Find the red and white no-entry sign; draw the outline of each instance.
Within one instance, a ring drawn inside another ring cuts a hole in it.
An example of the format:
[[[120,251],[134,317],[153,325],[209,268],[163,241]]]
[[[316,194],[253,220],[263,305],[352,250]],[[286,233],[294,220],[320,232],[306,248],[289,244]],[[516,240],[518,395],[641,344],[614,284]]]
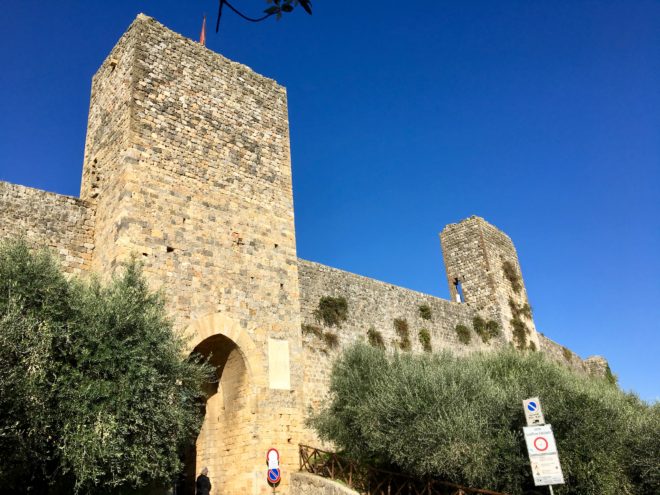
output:
[[[555,440],[551,425],[523,427],[534,480],[536,486],[559,484],[564,483],[563,475],[560,463]]]
[[[556,442],[550,425],[544,425],[546,426],[530,427],[524,427],[524,432],[529,454],[531,455],[540,454],[550,454],[557,453]]]
[[[540,437],[535,438],[533,442],[534,447],[540,452],[544,452],[548,450],[549,444],[548,440],[544,437],[540,436]]]

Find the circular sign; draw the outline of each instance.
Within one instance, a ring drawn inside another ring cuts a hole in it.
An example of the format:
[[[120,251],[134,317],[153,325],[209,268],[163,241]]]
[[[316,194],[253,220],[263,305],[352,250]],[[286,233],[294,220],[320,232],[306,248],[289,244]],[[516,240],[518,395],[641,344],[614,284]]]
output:
[[[280,470],[278,469],[269,469],[268,472],[268,479],[269,483],[274,484],[279,483],[281,479]]]
[[[269,470],[278,469],[279,469],[279,462],[280,458],[279,453],[276,449],[272,448],[268,450],[267,455],[267,463]]]
[[[527,405],[527,407],[530,412],[534,412],[536,411],[538,406],[536,402],[532,401],[530,401]]]
[[[538,437],[534,440],[533,444],[536,450],[542,452],[548,449],[549,445],[548,441],[543,437]]]

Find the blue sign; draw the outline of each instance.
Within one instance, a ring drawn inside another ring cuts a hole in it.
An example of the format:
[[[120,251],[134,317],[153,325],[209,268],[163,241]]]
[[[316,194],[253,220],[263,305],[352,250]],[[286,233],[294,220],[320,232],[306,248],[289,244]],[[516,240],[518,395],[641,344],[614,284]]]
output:
[[[269,469],[268,472],[268,481],[273,484],[277,483],[279,482],[281,478],[280,471],[279,469]]]
[[[527,407],[530,412],[534,412],[537,410],[538,406],[535,401],[530,401],[527,405]]]

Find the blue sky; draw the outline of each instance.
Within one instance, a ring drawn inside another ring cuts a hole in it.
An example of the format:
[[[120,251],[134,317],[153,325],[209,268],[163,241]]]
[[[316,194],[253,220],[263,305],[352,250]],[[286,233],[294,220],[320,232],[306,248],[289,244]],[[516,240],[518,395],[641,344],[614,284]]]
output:
[[[281,20],[252,25],[226,12],[219,36],[209,30],[207,47],[279,81],[288,89],[298,249],[298,256],[445,298],[448,294],[437,233],[446,225],[477,213],[509,234],[516,243],[538,330],[582,355],[606,355],[622,386],[651,401],[660,397],[660,123],[660,1],[513,1],[317,2],[311,18],[299,10]],[[74,196],[79,190],[91,76],[134,17],[142,11],[186,36],[198,38],[202,13],[207,12],[213,25],[217,1],[149,0],[36,2],[6,2],[0,22],[0,179]],[[263,0],[233,0],[236,5],[255,15],[265,7]]]

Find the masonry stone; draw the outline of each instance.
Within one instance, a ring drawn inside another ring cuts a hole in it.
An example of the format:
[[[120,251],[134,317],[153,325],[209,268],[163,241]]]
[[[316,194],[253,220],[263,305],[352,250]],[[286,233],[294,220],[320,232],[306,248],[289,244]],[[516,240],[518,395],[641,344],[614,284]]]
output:
[[[48,246],[60,259],[66,273],[111,275],[133,256],[140,260],[151,286],[162,291],[176,328],[190,338],[188,351],[207,355],[218,371],[219,383],[209,384],[204,423],[194,447],[185,457],[189,482],[206,465],[214,482],[214,495],[272,494],[266,481],[265,456],[270,447],[279,449],[283,474],[279,494],[290,494],[292,474],[298,469],[297,444],[320,442],[305,425],[306,415],[326,403],[332,362],[345,347],[377,333],[388,350],[401,349],[401,334],[394,328],[394,320],[406,321],[412,353],[426,352],[419,337],[421,331],[429,335],[432,351],[449,350],[461,354],[496,349],[515,341],[517,320],[523,323],[526,345],[583,372],[605,373],[606,361],[592,360],[587,362],[536,331],[518,259],[514,245],[507,235],[477,216],[446,227],[440,236],[452,300],[445,300],[297,258],[296,250],[286,91],[280,84],[173,32],[147,16],[139,15],[93,76],[80,199],[0,182],[0,239],[22,237],[35,246]],[[344,298],[348,308],[346,321],[329,326],[316,316],[320,299],[326,297]],[[475,316],[496,323],[504,331],[486,343],[472,331]],[[301,493],[312,493],[319,480],[298,478]],[[473,335],[469,343],[462,343],[456,332],[457,325],[465,325]],[[464,300],[457,301],[457,280],[461,284]],[[331,486],[321,493],[344,493]]]

